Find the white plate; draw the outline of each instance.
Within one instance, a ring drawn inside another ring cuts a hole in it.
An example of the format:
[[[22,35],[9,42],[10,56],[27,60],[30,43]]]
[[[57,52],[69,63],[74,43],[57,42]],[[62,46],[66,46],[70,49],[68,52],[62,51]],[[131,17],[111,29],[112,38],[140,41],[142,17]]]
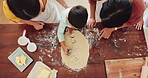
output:
[[[26,54],[19,46],[8,58],[20,71],[21,72],[23,72],[25,69],[26,68],[31,64],[32,61],[33,63],[33,59]],[[26,65],[20,66],[15,62],[16,58],[15,57],[22,55],[22,54],[27,57],[26,60]]]

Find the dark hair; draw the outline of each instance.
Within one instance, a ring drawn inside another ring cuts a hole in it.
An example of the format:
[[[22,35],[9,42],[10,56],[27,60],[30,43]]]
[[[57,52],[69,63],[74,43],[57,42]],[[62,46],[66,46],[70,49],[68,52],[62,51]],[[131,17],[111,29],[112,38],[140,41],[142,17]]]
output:
[[[102,21],[101,22],[105,28],[106,27],[110,28],[122,26],[123,24],[129,20],[132,12],[132,3],[128,0],[107,0],[107,1],[103,3],[103,6],[100,13],[100,17]]]
[[[82,6],[78,5],[80,6],[74,6],[70,11],[68,15],[68,19],[69,23],[73,25],[74,27],[79,28],[83,28],[86,24],[88,16],[87,9]]]
[[[16,16],[22,19],[29,20],[35,17],[39,14],[40,10],[40,5],[39,0],[7,0],[7,5],[8,3],[9,8],[15,16]]]

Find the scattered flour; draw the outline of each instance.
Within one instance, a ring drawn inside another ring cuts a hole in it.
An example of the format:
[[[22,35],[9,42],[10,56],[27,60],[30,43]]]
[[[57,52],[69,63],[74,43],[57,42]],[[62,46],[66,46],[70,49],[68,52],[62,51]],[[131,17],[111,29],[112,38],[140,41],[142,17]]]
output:
[[[114,42],[114,46],[118,48],[119,47],[118,42],[118,40],[114,39],[113,42]]]
[[[43,61],[43,56],[39,56],[40,61],[44,62]]]
[[[51,53],[58,48],[59,44],[56,32],[57,31],[57,27],[54,27],[54,25],[51,29],[51,31],[43,30],[42,30],[32,36],[35,38],[36,46],[37,44],[39,50],[40,49],[42,49],[42,50],[40,50],[40,52],[44,52],[42,51],[43,50],[46,52],[50,53],[49,52]],[[42,48],[45,48],[43,49]]]
[[[57,48],[61,48],[58,46],[60,46],[58,41],[56,31],[57,31],[57,27],[54,27],[50,30],[52,31],[43,30],[39,31],[39,32],[29,36],[30,37],[32,37],[36,39],[34,40],[36,44],[37,45],[39,50],[42,54],[40,57],[39,55],[39,58],[42,62],[43,60],[43,55],[45,55],[47,54],[48,57],[52,59],[50,60],[52,61],[48,62],[54,65],[61,65],[60,61],[56,59],[53,59],[55,58],[51,55],[50,54],[54,52]],[[91,30],[85,28],[81,30],[80,30],[88,40],[89,41],[90,49],[95,46],[98,46],[99,44],[99,39],[98,41],[99,36],[99,32],[98,28],[93,28],[95,29]],[[118,46],[122,46],[117,42],[127,42],[126,38],[117,38],[119,39],[115,39],[113,40],[114,46],[117,48],[121,48]],[[147,47],[142,45],[140,46],[134,46],[135,50],[139,49],[137,50],[140,51],[138,50],[143,51],[143,48],[141,47],[144,47],[144,50],[148,51]],[[133,56],[133,55],[137,56],[141,56],[144,54],[138,53],[130,53],[126,54],[129,56]],[[102,52],[101,54],[100,52],[100,56],[103,57],[107,57],[105,56],[106,54]],[[87,67],[80,69],[73,70],[79,72],[81,70],[86,68]],[[130,32],[126,32],[123,34],[127,34]],[[131,50],[127,51],[130,52],[131,52]],[[115,50],[116,52],[118,51],[116,50]],[[92,58],[91,56],[90,59]],[[112,46],[111,44],[110,46]],[[54,56],[56,56],[55,54]],[[11,52],[10,53],[11,55]]]
[[[119,38],[119,42],[120,41],[126,42],[127,40],[124,38]]]
[[[129,53],[126,55],[131,56],[142,56],[142,54],[140,53]]]
[[[52,57],[49,53],[48,56],[50,59]]]
[[[98,45],[99,43],[99,39],[98,41],[99,36],[99,32],[98,28],[93,28],[95,29],[91,30],[85,28],[81,30],[81,31],[88,40],[90,49],[93,47]]]

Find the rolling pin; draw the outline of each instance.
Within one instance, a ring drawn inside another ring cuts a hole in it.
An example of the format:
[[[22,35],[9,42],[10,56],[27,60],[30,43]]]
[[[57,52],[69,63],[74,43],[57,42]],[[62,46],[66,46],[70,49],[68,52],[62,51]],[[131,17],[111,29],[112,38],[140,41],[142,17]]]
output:
[[[147,78],[148,76],[147,72],[148,73],[147,61],[148,63],[148,57],[145,57],[145,62],[143,67],[142,65],[142,69],[140,78]]]

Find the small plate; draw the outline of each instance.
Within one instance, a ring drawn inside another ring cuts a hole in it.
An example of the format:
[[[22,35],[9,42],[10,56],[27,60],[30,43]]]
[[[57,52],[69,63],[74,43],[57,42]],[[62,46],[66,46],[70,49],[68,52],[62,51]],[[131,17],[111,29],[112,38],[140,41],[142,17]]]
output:
[[[23,72],[25,69],[26,68],[33,62],[33,59],[26,54],[19,46],[8,58],[20,71],[21,72]],[[26,65],[20,66],[15,62],[16,58],[15,57],[22,55],[22,54],[27,57],[26,60]]]
[[[46,65],[40,61],[37,61],[32,69],[27,77],[28,78],[39,78],[37,76],[39,75],[40,71],[39,69],[38,71],[39,67],[43,67],[52,72],[52,75],[51,73],[50,78],[56,78],[57,74],[58,71],[54,69],[52,70],[50,69],[52,68],[50,68]]]

